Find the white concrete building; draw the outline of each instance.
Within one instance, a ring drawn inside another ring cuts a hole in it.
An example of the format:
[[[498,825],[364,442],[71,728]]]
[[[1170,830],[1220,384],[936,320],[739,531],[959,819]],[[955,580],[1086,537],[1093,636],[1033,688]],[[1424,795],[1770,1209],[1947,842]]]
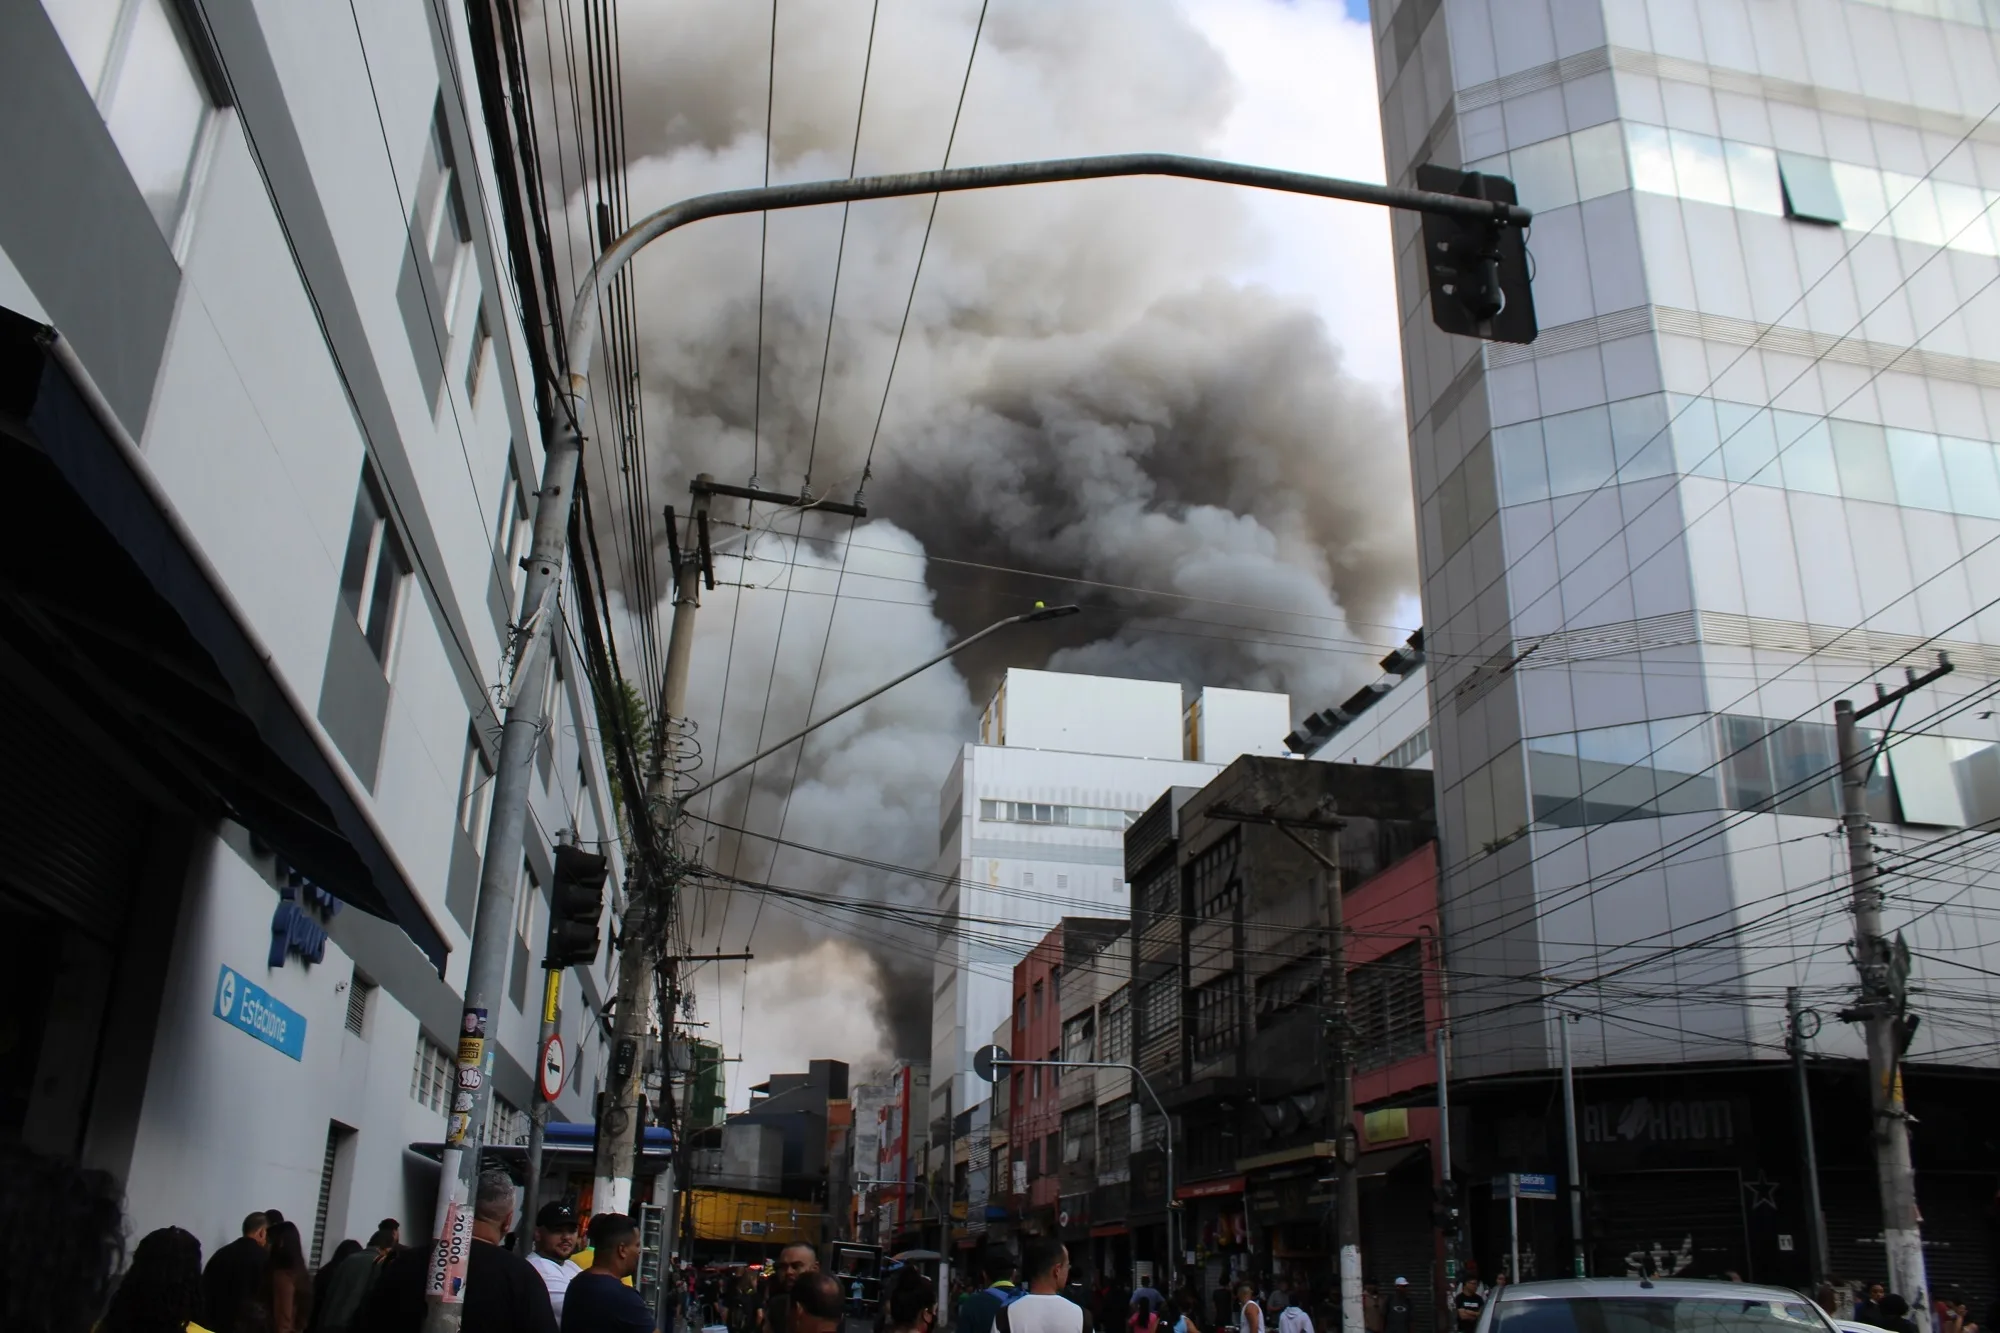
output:
[[[931,1119],[944,1117],[948,1092],[955,1115],[986,1098],[989,1087],[971,1074],[970,1055],[1008,1015],[1013,965],[1065,915],[1125,916],[1130,893],[1123,877],[1123,831],[1170,785],[1200,787],[1241,753],[1283,754],[1291,701],[1284,695],[1206,688],[1184,708],[1178,684],[1011,669],[982,716],[980,744],[966,744],[941,788],[939,873],[954,877],[938,896],[939,909],[952,915],[940,932],[932,1022]]]
[[[540,464],[528,371],[463,8],[392,1],[360,9],[223,0],[22,0],[0,16],[0,438],[31,570],[0,599],[0,664],[13,704],[0,752],[0,828],[16,852],[0,875],[0,927],[14,943],[16,1044],[0,1081],[0,1136],[110,1170],[125,1184],[132,1235],[177,1223],[215,1249],[253,1208],[280,1207],[316,1252],[394,1215],[413,1239],[431,1224],[436,1169],[406,1145],[442,1138],[497,741],[493,701]],[[493,1018],[494,1139],[525,1135],[554,837],[566,829],[618,858],[614,820],[585,680],[561,625],[550,722],[539,753],[508,987]],[[571,1063],[557,1118],[586,1119],[603,1057],[595,1014],[612,983],[597,965],[567,977],[560,1025]]]

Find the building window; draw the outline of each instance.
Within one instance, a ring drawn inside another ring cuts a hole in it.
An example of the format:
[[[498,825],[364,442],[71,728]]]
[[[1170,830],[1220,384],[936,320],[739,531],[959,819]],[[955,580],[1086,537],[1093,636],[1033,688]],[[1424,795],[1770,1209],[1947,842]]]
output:
[[[1128,1062],[1131,1055],[1131,1031],[1130,986],[1121,986],[1106,999],[1102,1006],[1100,1033],[1101,1058],[1108,1062]]]
[[[1426,724],[1378,760],[1378,766],[1407,768],[1430,752],[1430,735],[1429,728]]]
[[[416,222],[419,248],[429,259],[436,291],[443,297],[442,318],[445,331],[452,329],[465,280],[471,230],[452,151],[442,94],[435,103],[428,146],[417,189]]]
[[[1121,832],[1135,822],[1143,812],[1105,808],[997,800],[980,800],[980,817],[982,821],[1092,828]]]
[[[1426,1022],[1420,946],[1412,942],[1374,961],[1351,969],[1348,974],[1349,1006],[1357,1068],[1370,1069],[1424,1052],[1426,1045]]]
[[[389,509],[372,467],[364,467],[343,567],[341,589],[343,601],[354,616],[378,662],[387,670],[404,587],[411,568],[387,515]]]
[[[1021,878],[1021,883],[1023,887],[1033,887],[1034,883],[1034,874],[1030,871],[1023,871]]]
[[[1135,897],[1147,925],[1178,912],[1177,891],[1179,883],[1179,872],[1170,861],[1166,865],[1156,871],[1136,888]]]
[[[1041,1140],[1037,1139],[1030,1142],[1027,1156],[1028,1174],[1031,1179],[1038,1179],[1042,1174]]]
[[[1779,151],[1777,158],[1782,185],[1785,215],[1792,219],[1836,226],[1845,220],[1845,214],[1830,162],[1825,159]]]
[[[1043,982],[1037,981],[1032,984],[1031,992],[1032,998],[1030,1017],[1036,1021],[1040,1020],[1043,1010]]]
[[[1192,1053],[1195,1059],[1206,1059],[1234,1050],[1239,1043],[1239,1002],[1241,991],[1238,977],[1231,973],[1197,988],[1193,993],[1194,1023]]]
[[[366,1036],[366,1022],[375,985],[364,977],[356,970],[351,975],[347,998],[345,1025],[347,1031],[358,1036]]]
[[[1055,877],[1055,886],[1058,891],[1069,889],[1069,876],[1064,873],[1057,873]]]
[[[490,1122],[486,1139],[488,1143],[502,1145],[526,1145],[529,1138],[529,1118],[526,1113],[496,1094],[490,1103],[491,1109]]]
[[[1274,1025],[1284,1016],[1304,1007],[1318,1005],[1326,964],[1322,954],[1316,952],[1286,963],[1257,980],[1255,989],[1256,1001],[1254,1019],[1256,1030],[1262,1031]]]
[[[1059,1171],[1059,1164],[1062,1160],[1060,1136],[1059,1131],[1052,1131],[1046,1137],[1044,1149],[1044,1158],[1047,1174],[1056,1175]]]
[[[1103,1105],[1098,1111],[1096,1163],[1100,1183],[1114,1183],[1128,1171],[1131,1148],[1131,1098],[1122,1098]]]
[[[171,243],[183,215],[208,120],[215,103],[186,33],[167,0],[43,0],[49,16],[158,225]]]
[[[1084,1163],[1091,1155],[1090,1150],[1096,1112],[1096,1107],[1087,1104],[1064,1113],[1061,1126],[1063,1161],[1066,1165]]]
[[[450,1093],[455,1074],[453,1056],[442,1047],[428,1039],[420,1030],[417,1039],[410,1096],[421,1105],[434,1112],[442,1113],[450,1100]]]
[[[1025,996],[1017,996],[1015,1004],[1014,1027],[1016,1034],[1016,1042],[1018,1043],[1020,1033],[1025,1030],[1027,1023],[1027,1001]]]
[[[494,548],[501,567],[499,575],[509,594],[507,601],[510,612],[519,612],[516,603],[525,578],[525,571],[522,562],[529,552],[532,538],[532,524],[527,495],[510,443],[509,458],[499,509]]]
[[[1063,1059],[1073,1063],[1093,1061],[1095,1057],[1095,1016],[1088,1011],[1070,1019],[1063,1026]]]
[[[483,850],[490,818],[494,771],[484,753],[474,724],[469,730],[462,770],[459,798],[459,827],[475,846]]]
[[[476,402],[485,364],[493,341],[486,313],[483,307],[477,312],[465,378],[468,401]]]
[[[1171,1032],[1175,1025],[1179,995],[1177,975],[1170,973],[1144,985],[1141,991],[1136,1040],[1141,1043],[1150,1043]]]
[[[1189,868],[1190,897],[1196,911],[1203,917],[1213,917],[1230,911],[1241,898],[1241,880],[1236,862],[1240,843],[1238,831],[1232,830],[1197,857]]]
[[[1059,1047],[1050,1050],[1045,1058],[1050,1066],[1048,1085],[1052,1093],[1060,1086],[1061,1068],[1056,1067],[1063,1057]]]
[[[1030,1070],[1030,1101],[1039,1100],[1042,1094],[1042,1069],[1039,1065]]]

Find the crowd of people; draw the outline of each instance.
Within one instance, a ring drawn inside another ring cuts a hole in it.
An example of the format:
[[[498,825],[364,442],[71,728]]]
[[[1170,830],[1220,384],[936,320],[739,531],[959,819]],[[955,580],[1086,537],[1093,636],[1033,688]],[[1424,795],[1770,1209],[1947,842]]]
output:
[[[420,1333],[426,1314],[431,1244],[404,1245],[398,1220],[383,1218],[367,1242],[342,1240],[316,1271],[310,1267],[298,1227],[275,1208],[252,1212],[243,1219],[240,1234],[204,1260],[200,1239],[179,1226],[162,1227],[140,1237],[127,1254],[127,1222],[120,1191],[110,1176],[17,1147],[0,1149],[0,1329],[8,1333]],[[496,1169],[479,1178],[464,1291],[464,1328],[470,1333],[651,1333],[655,1315],[631,1283],[642,1251],[637,1224],[623,1214],[597,1214],[583,1236],[575,1208],[555,1202],[539,1210],[531,1240],[513,1236],[517,1191],[511,1177]],[[838,1333],[837,1324],[798,1333]]]

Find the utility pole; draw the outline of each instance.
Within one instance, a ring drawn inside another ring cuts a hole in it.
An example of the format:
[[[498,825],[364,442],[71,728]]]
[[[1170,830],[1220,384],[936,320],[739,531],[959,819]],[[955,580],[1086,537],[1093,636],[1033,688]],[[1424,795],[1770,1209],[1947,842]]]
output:
[[[662,843],[669,860],[667,884],[654,886],[640,878],[626,906],[619,937],[619,976],[615,1007],[611,1079],[606,1090],[601,1131],[607,1149],[593,1193],[593,1211],[629,1213],[643,1138],[639,1112],[641,1062],[638,1057],[649,1009],[648,986],[677,894],[674,819],[670,816]],[[686,550],[678,540],[671,509],[666,513],[674,583],[673,612],[645,810],[635,816],[650,820],[667,796],[675,764],[665,752],[672,743],[675,723],[684,716],[695,623],[704,571],[713,583],[707,540],[708,474],[702,474],[694,483],[692,512],[697,546]]]
[[[1863,748],[1857,723],[1863,718],[1893,704],[1953,670],[1950,661],[1940,653],[1938,666],[1921,676],[1906,670],[1906,684],[1891,692],[1877,686],[1877,700],[1860,710],[1843,698],[1834,705],[1841,774],[1842,808],[1852,879],[1856,961],[1860,976],[1860,1000],[1841,1017],[1864,1024],[1888,1286],[1907,1300],[1920,1333],[1931,1333],[1931,1311],[1900,1067],[1918,1021],[1907,1012],[1909,957],[1900,935],[1893,943],[1883,936],[1882,901],[1866,803],[1868,778],[1881,747]],[[1883,735],[1883,744],[1895,721],[1893,713]]]
[[[1583,1196],[1578,1139],[1570,1027],[1577,1019],[1573,1016],[1557,1011],[1561,1030],[1561,1048],[1569,1197],[1573,1255],[1573,1276],[1580,1278],[1586,1275],[1585,1249],[1583,1231]],[[1522,1276],[1517,1268],[1513,1276],[1518,1281]]]
[[[1327,920],[1325,980],[1326,1092],[1335,1135],[1337,1252],[1342,1333],[1364,1333],[1364,1325],[1357,1162],[1358,1144],[1354,1126],[1354,1071],[1345,947],[1343,871],[1337,856],[1337,836],[1345,822],[1329,818],[1295,818],[1280,816],[1272,807],[1256,813],[1216,805],[1203,812],[1204,818],[1268,825],[1301,849],[1322,868]],[[1300,829],[1336,834],[1336,855],[1330,856],[1314,840],[1301,835]]]
[[[1457,1191],[1453,1173],[1448,1082],[1449,1062],[1449,1026],[1439,1026],[1435,1038],[1437,1105],[1439,1124],[1440,1158],[1440,1180],[1437,1219],[1443,1235],[1445,1255],[1445,1283],[1443,1311],[1449,1317],[1452,1295],[1458,1288],[1458,1250],[1460,1219]]]
[[[1787,987],[1787,1017],[1786,1046],[1792,1065],[1803,1149],[1809,1225],[1811,1229],[1810,1276],[1815,1285],[1826,1281],[1831,1270],[1826,1222],[1821,1198],[1815,1136],[1805,1065],[1805,1041],[1818,1030],[1819,1016],[1801,1009],[1799,987]],[[1812,1030],[1805,1030],[1809,1018]]]
[[[1336,1127],[1338,1270],[1342,1333],[1364,1333],[1358,1178],[1356,1172],[1358,1149],[1354,1127],[1354,1067],[1345,948],[1343,876],[1337,854],[1339,823],[1334,824],[1336,855],[1318,854],[1327,906],[1327,964],[1326,1075],[1330,1112]],[[1307,840],[1290,835],[1303,846]]]

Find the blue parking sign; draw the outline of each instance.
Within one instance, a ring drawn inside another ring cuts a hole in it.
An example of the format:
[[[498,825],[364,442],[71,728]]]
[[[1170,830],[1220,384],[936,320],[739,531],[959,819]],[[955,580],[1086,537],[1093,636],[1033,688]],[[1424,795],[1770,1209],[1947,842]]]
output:
[[[305,1017],[273,997],[270,993],[224,964],[219,973],[213,1012],[216,1017],[295,1060],[302,1060],[307,1025]]]

